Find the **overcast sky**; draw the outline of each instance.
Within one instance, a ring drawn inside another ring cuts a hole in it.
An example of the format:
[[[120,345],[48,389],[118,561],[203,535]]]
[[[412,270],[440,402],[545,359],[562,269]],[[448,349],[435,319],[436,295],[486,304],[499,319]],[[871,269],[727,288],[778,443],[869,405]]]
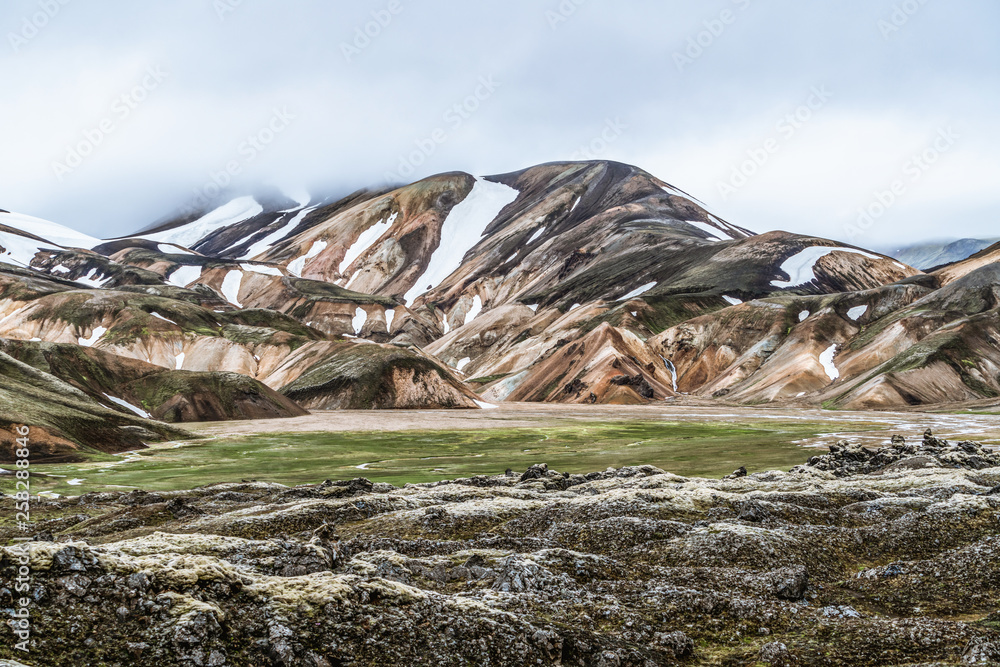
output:
[[[994,0],[616,0],[480,0],[473,2],[422,0],[175,0],[149,3],[121,0],[6,0],[0,10],[0,86],[0,207],[47,218],[105,238],[137,230],[206,192],[232,166],[237,189],[270,182],[287,190],[336,193],[453,170],[492,175],[556,160],[602,158],[635,164],[696,196],[718,215],[756,231],[783,229],[879,247],[937,237],[1000,236],[1000,128],[1000,5]]]

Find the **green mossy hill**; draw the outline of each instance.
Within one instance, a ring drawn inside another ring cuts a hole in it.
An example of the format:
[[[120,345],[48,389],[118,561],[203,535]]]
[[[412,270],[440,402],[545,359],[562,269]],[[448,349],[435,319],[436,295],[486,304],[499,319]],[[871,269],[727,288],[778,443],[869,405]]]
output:
[[[302,323],[290,316],[273,310],[263,309],[247,309],[218,314],[219,321],[250,328],[272,330],[272,332],[282,332],[311,340],[325,340],[326,336],[321,332]]]
[[[103,255],[88,251],[76,250],[55,251],[38,255],[32,263],[33,267],[68,281],[76,281],[87,278],[102,281],[104,288],[115,288],[127,285],[162,285],[164,279],[158,274],[148,270],[116,262]]]
[[[172,371],[137,360],[122,357],[96,349],[73,345],[0,340],[0,349],[15,359],[72,386],[93,400],[128,415],[133,414],[129,409],[114,402],[109,397],[118,398],[150,414],[153,418],[168,422],[193,422],[302,416],[307,413],[292,401],[253,379],[236,373]]]
[[[25,425],[31,427],[31,445],[32,461],[42,462],[79,460],[89,453],[113,453],[143,448],[145,443],[179,437],[189,437],[186,433],[167,425],[103,407],[86,394],[70,384],[0,352],[0,426],[0,462],[15,461],[15,443],[14,426]]]
[[[974,315],[998,308],[1000,304],[1000,264],[990,264],[968,274],[915,303],[913,307],[963,315]]]
[[[330,283],[299,278],[287,278],[287,282],[299,293],[311,301],[323,301],[337,303],[348,303],[381,305],[388,308],[393,308],[399,305],[399,301],[389,297],[360,293],[351,291]],[[310,308],[307,304],[304,308]]]
[[[0,299],[13,301],[28,302],[38,299],[47,295],[79,289],[79,285],[66,280],[51,277],[34,270],[22,268],[0,262]]]
[[[122,388],[124,393],[131,396],[157,419],[167,422],[192,422],[264,419],[301,416],[309,413],[293,401],[254,379],[237,373],[213,372],[166,371],[160,374],[142,377]]]
[[[334,349],[326,359],[309,369],[295,381],[281,389],[281,393],[307,408],[326,409],[389,409],[403,407],[449,408],[474,406],[471,393],[438,364],[409,350],[391,346],[346,343]]]
[[[167,261],[186,266],[200,266],[206,269],[227,266],[232,263],[226,261],[200,255],[180,253],[165,253],[158,249],[158,244],[153,244],[152,249],[132,243],[126,246],[128,250],[120,258],[123,263],[139,265],[151,265],[155,263]],[[96,250],[104,252],[107,246],[99,246]]]

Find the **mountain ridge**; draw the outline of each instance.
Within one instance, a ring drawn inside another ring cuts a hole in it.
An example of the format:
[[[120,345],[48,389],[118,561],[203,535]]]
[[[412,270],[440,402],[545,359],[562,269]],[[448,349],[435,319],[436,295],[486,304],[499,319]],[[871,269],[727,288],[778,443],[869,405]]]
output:
[[[0,213],[0,246],[25,264],[20,273],[0,270],[0,338],[97,347],[104,352],[177,371],[238,373],[315,408],[480,407],[501,400],[622,403],[674,400],[689,394],[722,401],[886,408],[942,404],[950,391],[966,401],[1000,396],[992,368],[1000,359],[977,341],[972,322],[995,314],[982,299],[934,302],[928,298],[957,280],[959,294],[973,294],[963,277],[990,284],[991,250],[928,274],[877,252],[826,239],[777,231],[756,233],[715,216],[689,195],[636,166],[599,162],[553,162],[486,178],[453,171],[391,189],[358,190],[334,202],[244,196],[126,237],[103,241],[29,220],[25,231],[6,223],[26,218]],[[68,248],[31,233],[49,228],[90,248]],[[948,352],[957,339],[981,351],[970,358]],[[899,356],[924,341],[934,349],[920,359]],[[955,337],[956,316],[969,320],[969,333]]]

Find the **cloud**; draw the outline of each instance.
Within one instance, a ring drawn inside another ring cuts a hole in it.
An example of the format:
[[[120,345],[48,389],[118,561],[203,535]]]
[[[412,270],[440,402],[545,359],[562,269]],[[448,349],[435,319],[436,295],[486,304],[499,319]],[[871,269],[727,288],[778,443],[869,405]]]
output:
[[[484,175],[581,155],[581,147],[600,146],[600,157],[636,164],[698,196],[727,219],[757,230],[780,228],[840,238],[856,213],[893,180],[914,151],[921,151],[941,126],[953,125],[962,139],[857,242],[888,243],[904,233],[915,237],[990,234],[1000,207],[993,192],[1000,136],[988,111],[997,107],[1000,8],[986,0],[950,4],[929,1],[888,34],[879,21],[898,21],[892,0],[810,3],[721,0],[694,5],[679,2],[570,0],[463,3],[375,0],[342,5],[312,0],[275,3],[231,0],[181,0],[166,5],[110,0],[99,5],[68,0],[16,53],[9,42],[40,9],[39,0],[14,0],[0,10],[0,80],[6,95],[0,111],[0,205],[108,236],[130,232],[187,203],[234,160],[240,165],[236,188],[270,182],[334,193],[382,183],[403,164],[413,168],[412,178],[458,169]],[[751,151],[778,133],[777,123],[804,103],[814,86],[827,86],[834,94],[736,194],[724,199],[718,187]],[[60,179],[52,168],[111,117],[115,126],[72,172]],[[114,114],[116,102],[140,85],[151,66],[169,75],[124,117]],[[295,118],[248,161],[242,146],[265,131],[276,110],[285,110]],[[602,147],[598,139],[610,122],[627,127]],[[498,82],[493,93],[476,98],[484,76]],[[678,67],[678,53],[692,62]]]

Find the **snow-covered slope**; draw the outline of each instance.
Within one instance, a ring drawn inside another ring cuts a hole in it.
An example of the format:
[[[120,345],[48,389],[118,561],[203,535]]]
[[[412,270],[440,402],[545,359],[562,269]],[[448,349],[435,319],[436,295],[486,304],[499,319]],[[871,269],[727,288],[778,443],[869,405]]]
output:
[[[163,243],[171,243],[187,248],[192,248],[207,237],[220,230],[250,219],[265,211],[252,195],[232,200],[198,219],[182,226],[156,233],[142,235],[135,237]]]
[[[98,239],[53,222],[21,214],[0,211],[0,260],[26,268],[40,251],[57,249],[61,247],[91,249],[102,242]]]
[[[411,303],[420,295],[437,286],[460,266],[465,256],[481,239],[487,227],[499,214],[503,208],[515,201],[519,194],[516,189],[478,177],[472,190],[464,200],[453,208],[442,226],[440,244],[433,254],[427,267],[404,297],[406,303]]]
[[[21,214],[0,212],[0,225],[6,226],[46,240],[63,247],[91,249],[102,242],[100,240],[67,227],[53,222]]]

